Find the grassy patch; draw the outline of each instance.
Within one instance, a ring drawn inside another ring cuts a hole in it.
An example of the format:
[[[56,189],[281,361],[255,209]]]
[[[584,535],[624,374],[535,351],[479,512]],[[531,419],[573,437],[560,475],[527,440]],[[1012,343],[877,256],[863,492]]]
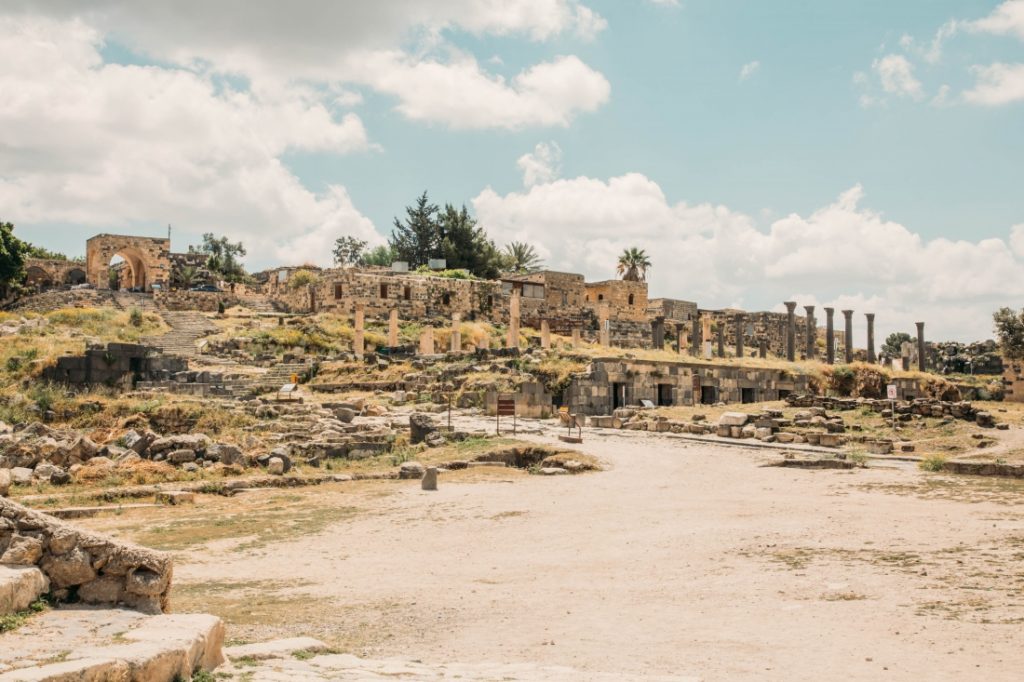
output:
[[[24,625],[31,616],[46,610],[49,606],[45,600],[40,599],[33,602],[27,609],[10,614],[0,615],[0,633],[12,631]]]

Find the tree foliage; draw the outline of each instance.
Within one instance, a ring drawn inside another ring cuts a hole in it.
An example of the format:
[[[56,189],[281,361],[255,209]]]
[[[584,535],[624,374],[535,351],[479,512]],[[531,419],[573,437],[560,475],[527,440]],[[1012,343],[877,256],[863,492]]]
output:
[[[443,258],[449,270],[466,270],[474,276],[493,279],[498,276],[504,261],[501,254],[486,232],[470,214],[464,204],[460,209],[448,203],[442,209],[430,202],[428,195],[425,191],[412,206],[406,206],[406,216],[404,220],[395,219],[389,246],[394,259],[407,262],[412,270],[428,265],[429,260]]]
[[[204,233],[203,242],[199,250],[208,255],[206,266],[208,270],[227,281],[236,282],[241,281],[247,274],[239,258],[246,256],[246,251],[242,242],[232,243],[225,237],[217,237],[212,233]]]
[[[26,254],[26,257],[48,260],[53,260],[66,261],[70,260],[67,255],[60,252],[52,251],[43,247],[30,244],[27,244],[28,250]]]
[[[645,250],[632,247],[627,249],[620,255],[617,265],[617,273],[624,281],[646,281],[647,272],[652,266],[651,262],[645,251]]]
[[[335,245],[333,251],[333,257],[335,265],[339,266],[356,264],[361,262],[367,242],[352,236],[343,236],[335,240]]]
[[[24,279],[24,265],[25,259],[30,249],[29,245],[16,237],[13,232],[15,226],[9,222],[0,222],[0,292],[5,294]]]
[[[389,267],[398,259],[397,255],[389,245],[380,245],[362,254],[358,264],[365,266],[374,266]]]
[[[533,272],[540,269],[542,265],[542,260],[532,245],[523,242],[513,241],[506,245],[502,254],[504,261],[504,268],[509,271],[516,273],[524,273]]]
[[[903,332],[895,332],[889,335],[882,346],[882,352],[889,357],[894,358],[902,357],[902,343],[913,341],[913,337],[909,333]]]
[[[1024,358],[1024,310],[1018,313],[1008,307],[1004,307],[995,312],[993,316],[995,330],[1003,356],[1008,359],[1019,359]]]

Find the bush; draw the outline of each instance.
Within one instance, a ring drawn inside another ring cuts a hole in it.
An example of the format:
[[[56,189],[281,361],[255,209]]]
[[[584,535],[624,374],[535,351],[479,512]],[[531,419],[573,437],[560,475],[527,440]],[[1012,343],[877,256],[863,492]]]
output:
[[[129,315],[129,323],[133,326],[138,328],[142,326],[143,322],[143,316],[140,310],[136,308],[131,308]]]
[[[930,455],[920,460],[919,467],[923,470],[931,472],[943,472],[946,461],[946,457],[939,455]]]
[[[296,290],[306,286],[314,284],[319,281],[319,276],[310,270],[300,269],[292,274],[288,281],[289,288]]]

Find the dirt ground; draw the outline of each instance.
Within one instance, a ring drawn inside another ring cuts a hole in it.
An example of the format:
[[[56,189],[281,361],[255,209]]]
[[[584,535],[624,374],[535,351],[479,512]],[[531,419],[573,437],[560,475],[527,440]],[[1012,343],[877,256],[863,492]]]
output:
[[[234,498],[201,497],[195,508],[170,508],[94,518],[77,523],[170,549],[176,553],[174,604],[178,610],[217,612],[229,621],[229,638],[246,641],[308,634],[359,656],[394,657],[437,663],[528,662],[605,673],[694,676],[706,680],[967,680],[1020,680],[1024,658],[1024,482],[927,474],[912,466],[844,471],[763,467],[764,451],[691,442],[650,434],[592,431],[582,449],[606,462],[607,471],[577,476],[540,477],[513,470],[480,470],[443,474],[438,492],[422,492],[417,481],[346,483],[299,490],[254,492]]]

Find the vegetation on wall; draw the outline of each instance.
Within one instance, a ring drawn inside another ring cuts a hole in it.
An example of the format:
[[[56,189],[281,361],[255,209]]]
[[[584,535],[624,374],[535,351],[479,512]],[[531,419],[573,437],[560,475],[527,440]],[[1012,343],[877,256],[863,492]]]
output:
[[[1004,307],[995,312],[993,316],[995,330],[1001,351],[1004,357],[1008,359],[1019,359],[1024,358],[1024,310],[1018,313],[1008,307]]]

